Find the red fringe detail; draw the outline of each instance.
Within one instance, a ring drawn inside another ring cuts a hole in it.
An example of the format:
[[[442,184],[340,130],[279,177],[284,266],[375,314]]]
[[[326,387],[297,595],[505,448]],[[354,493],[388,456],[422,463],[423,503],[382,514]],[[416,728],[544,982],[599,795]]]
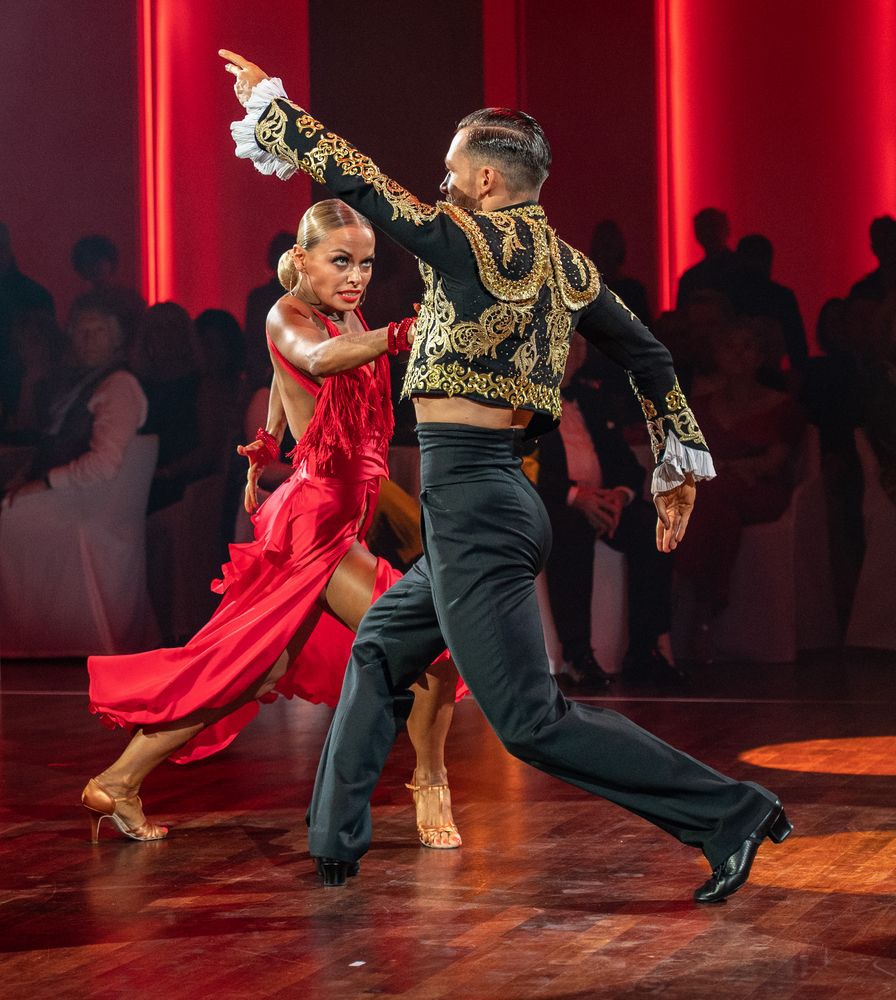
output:
[[[331,467],[337,453],[351,458],[370,446],[386,449],[394,429],[394,417],[392,409],[388,360],[385,354],[376,358],[373,376],[366,368],[347,371],[325,379],[321,390],[316,399],[314,412],[306,430],[290,455],[296,468],[306,461],[325,474]]]

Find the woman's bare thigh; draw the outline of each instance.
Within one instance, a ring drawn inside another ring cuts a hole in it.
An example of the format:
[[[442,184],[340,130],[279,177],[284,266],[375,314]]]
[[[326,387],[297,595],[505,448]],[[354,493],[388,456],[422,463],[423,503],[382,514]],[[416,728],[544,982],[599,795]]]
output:
[[[323,596],[327,609],[353,631],[357,631],[361,619],[372,603],[376,574],[377,559],[370,552],[356,542],[339,563],[328,583]]]

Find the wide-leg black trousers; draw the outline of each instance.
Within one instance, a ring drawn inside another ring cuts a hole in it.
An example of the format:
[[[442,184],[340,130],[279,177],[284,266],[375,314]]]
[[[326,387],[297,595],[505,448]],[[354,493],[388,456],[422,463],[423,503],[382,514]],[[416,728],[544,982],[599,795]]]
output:
[[[366,852],[371,840],[370,798],[409,705],[408,687],[446,645],[484,715],[508,751],[531,765],[622,806],[663,829],[683,843],[700,848],[714,867],[735,851],[767,813],[775,797],[761,786],[735,781],[670,746],[615,711],[566,700],[550,674],[534,586],[550,547],[550,523],[540,498],[520,470],[519,432],[438,423],[417,425],[421,449],[423,557],[370,608],[358,629],[340,698],[322,754],[308,816],[310,854],[354,862]]]

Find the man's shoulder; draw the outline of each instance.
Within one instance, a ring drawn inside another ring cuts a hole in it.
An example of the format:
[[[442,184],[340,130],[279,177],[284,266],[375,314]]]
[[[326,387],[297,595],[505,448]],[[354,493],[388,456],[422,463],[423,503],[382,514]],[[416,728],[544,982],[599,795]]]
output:
[[[549,224],[542,206],[534,202],[491,211],[470,210],[441,201],[436,208],[447,215],[464,232],[477,263],[481,280],[490,294],[503,301],[522,302],[534,300],[547,282],[556,279],[564,305],[574,311],[585,307],[596,298],[600,290],[600,279],[595,265],[583,254],[559,238]]]

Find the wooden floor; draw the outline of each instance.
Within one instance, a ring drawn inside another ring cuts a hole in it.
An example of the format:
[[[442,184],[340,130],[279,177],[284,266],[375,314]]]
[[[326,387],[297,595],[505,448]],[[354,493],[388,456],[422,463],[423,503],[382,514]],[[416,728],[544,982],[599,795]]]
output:
[[[854,653],[811,657],[795,666],[713,667],[702,672],[685,696],[619,689],[600,701],[727,772],[761,782],[779,792],[797,829],[785,845],[762,847],[749,885],[724,905],[698,908],[689,897],[708,872],[702,857],[620,809],[527,768],[505,755],[472,702],[460,705],[448,749],[456,814],[465,842],[461,851],[431,852],[416,845],[407,781],[413,764],[406,738],[396,747],[374,802],[375,841],[358,878],[339,891],[318,886],[307,855],[303,817],[329,715],[327,709],[298,702],[270,705],[227,752],[186,769],[165,764],[144,785],[148,813],[173,825],[168,840],[144,845],[110,836],[92,848],[78,796],[83,784],[115,755],[124,737],[104,730],[85,710],[83,663],[5,664],[0,671],[2,767],[0,903],[0,998],[192,999],[201,998],[349,998],[389,996],[434,1000],[618,998],[658,996],[672,1000],[812,1000],[896,997],[896,655]]]

